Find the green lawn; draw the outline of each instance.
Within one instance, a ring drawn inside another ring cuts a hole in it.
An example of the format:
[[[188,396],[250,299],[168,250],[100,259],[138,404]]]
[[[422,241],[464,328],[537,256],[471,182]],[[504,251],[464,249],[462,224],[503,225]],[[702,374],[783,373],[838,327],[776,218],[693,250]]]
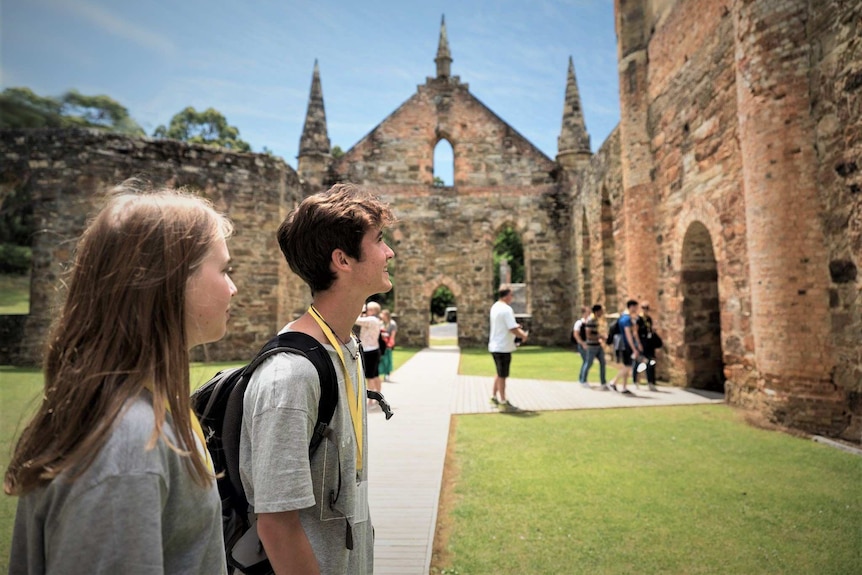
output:
[[[10,458],[14,439],[21,431],[31,413],[36,409],[44,385],[41,370],[0,366],[0,468],[4,474]],[[11,543],[11,535],[17,499],[0,494],[0,573],[5,573],[8,569],[8,555]],[[238,362],[192,364],[190,371],[190,382],[193,389],[207,381],[213,374],[222,369],[243,364]],[[416,353],[419,349],[411,348],[395,347],[393,361],[396,369]]]
[[[454,436],[454,460],[447,460],[447,470],[455,468],[454,507],[437,521],[449,521],[448,556],[431,573],[511,575],[573,573],[608,574],[845,574],[862,572],[862,458],[801,438],[749,426],[727,405],[650,408],[546,412],[533,417],[471,415],[457,417]]]
[[[454,460],[446,463],[455,476],[455,505],[441,520],[451,521],[450,555],[437,572],[446,574],[649,573],[843,574],[857,572],[862,562],[862,458],[803,439],[749,427],[731,407],[710,405],[676,407],[545,412],[532,416],[458,416],[454,436]],[[41,371],[0,366],[0,467],[6,470],[12,441],[41,395]],[[525,347],[513,359],[513,377],[571,380],[581,360],[571,350]],[[16,499],[0,495],[0,572],[6,572]],[[493,376],[493,363],[485,350],[462,350],[461,371]],[[197,386],[219,369],[233,364],[193,364],[192,385]],[[395,348],[395,365],[401,365],[418,350]]]
[[[542,347],[529,345],[520,347],[513,353],[509,377],[516,378],[577,382],[582,361],[575,348]],[[490,353],[485,348],[461,348],[459,372],[464,375],[471,375],[495,377],[495,366]],[[600,383],[598,362],[594,361],[588,377],[589,382]],[[607,358],[606,378],[610,382],[617,372],[611,360]]]
[[[25,315],[29,313],[30,278],[29,275],[14,275],[0,274],[0,315]]]

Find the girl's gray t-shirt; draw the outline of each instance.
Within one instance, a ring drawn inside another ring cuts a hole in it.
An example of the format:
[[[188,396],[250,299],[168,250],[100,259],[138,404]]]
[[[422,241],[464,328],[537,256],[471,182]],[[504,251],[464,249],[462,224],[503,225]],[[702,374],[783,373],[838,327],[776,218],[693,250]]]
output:
[[[147,395],[132,400],[115,425],[108,440],[92,464],[80,478],[70,482],[62,475],[19,499],[14,526],[9,575],[47,573],[69,575],[103,573],[130,575],[193,574],[208,575],[226,573],[221,517],[221,505],[215,481],[206,489],[194,482],[182,457],[160,439],[152,450],[145,449],[154,429],[154,415],[151,400]],[[168,416],[164,429],[172,443],[177,444]]]

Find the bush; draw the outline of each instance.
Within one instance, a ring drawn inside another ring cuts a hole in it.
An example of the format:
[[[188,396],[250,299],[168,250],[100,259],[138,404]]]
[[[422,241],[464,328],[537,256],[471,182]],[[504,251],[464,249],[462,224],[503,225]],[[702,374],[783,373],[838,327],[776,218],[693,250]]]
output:
[[[29,273],[31,263],[31,247],[8,244],[0,244],[0,273],[22,275]]]

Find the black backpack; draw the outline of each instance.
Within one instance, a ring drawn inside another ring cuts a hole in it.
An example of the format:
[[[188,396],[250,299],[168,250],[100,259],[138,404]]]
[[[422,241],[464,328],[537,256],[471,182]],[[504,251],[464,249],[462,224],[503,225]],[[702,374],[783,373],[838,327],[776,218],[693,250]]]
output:
[[[619,324],[618,323],[618,319],[614,319],[609,326],[608,333],[606,340],[606,345],[614,345],[614,336],[620,334]]]
[[[253,372],[266,358],[278,353],[295,353],[306,357],[315,367],[318,373],[321,389],[317,419],[309,447],[309,459],[313,456],[326,434],[338,401],[337,375],[327,352],[319,342],[309,335],[299,332],[286,332],[273,337],[246,366],[221,370],[192,394],[191,405],[201,423],[217,477],[217,484],[222,504],[222,517],[228,572],[236,567],[249,575],[271,573],[272,569],[256,534],[255,518],[249,514],[249,506],[239,474],[239,451],[244,395]],[[388,420],[392,416],[389,406],[378,392],[368,391],[368,397],[378,401]]]

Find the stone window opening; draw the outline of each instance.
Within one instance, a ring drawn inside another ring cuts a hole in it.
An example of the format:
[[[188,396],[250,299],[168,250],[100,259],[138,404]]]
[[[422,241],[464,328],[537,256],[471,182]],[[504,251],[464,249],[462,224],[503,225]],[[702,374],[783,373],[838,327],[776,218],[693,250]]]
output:
[[[449,187],[454,186],[454,150],[452,144],[445,138],[441,138],[437,143],[434,149],[433,168],[433,185],[436,187]]]

